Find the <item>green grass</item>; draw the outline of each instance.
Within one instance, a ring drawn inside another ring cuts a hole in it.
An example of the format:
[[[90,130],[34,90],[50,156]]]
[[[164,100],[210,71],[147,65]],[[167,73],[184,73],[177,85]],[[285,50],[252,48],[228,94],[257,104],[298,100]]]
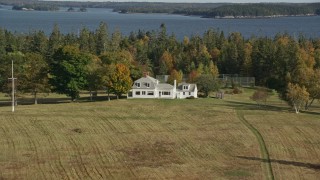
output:
[[[288,107],[273,96],[267,108],[259,108],[249,98],[253,91],[249,89],[244,89],[244,93],[239,95],[229,95],[223,100],[213,98],[189,100],[146,100],[142,99],[89,102],[85,98],[74,104],[67,100],[54,104],[18,105],[14,114],[9,105],[0,106],[0,179],[264,179],[268,178],[265,166],[269,162],[275,179],[317,179],[320,174],[319,170],[320,158],[320,135],[318,131],[320,124],[320,109],[317,103],[310,111],[297,115]],[[259,141],[253,132],[238,118],[237,111],[241,112],[246,121],[259,132],[269,153],[269,160],[262,156]],[[5,97],[0,96],[0,101],[4,101]]]

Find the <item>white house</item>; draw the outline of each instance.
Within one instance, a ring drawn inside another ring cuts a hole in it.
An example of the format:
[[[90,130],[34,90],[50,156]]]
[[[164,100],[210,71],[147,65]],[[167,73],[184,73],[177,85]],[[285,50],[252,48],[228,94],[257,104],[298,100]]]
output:
[[[196,84],[191,84],[183,83],[181,91],[179,88],[180,87],[180,83],[177,89],[176,82],[175,80],[173,87],[171,84],[165,83],[160,83],[160,81],[147,75],[145,75],[145,76],[139,79],[134,82],[132,88],[128,94],[127,96],[129,99],[134,98],[154,98],[173,99],[177,98],[181,99],[193,96],[197,98],[197,89]]]
[[[191,84],[187,83],[183,82],[185,83],[179,83],[176,91],[176,97],[179,99],[186,99],[184,98],[192,97],[197,98],[197,92],[198,92],[196,84]]]

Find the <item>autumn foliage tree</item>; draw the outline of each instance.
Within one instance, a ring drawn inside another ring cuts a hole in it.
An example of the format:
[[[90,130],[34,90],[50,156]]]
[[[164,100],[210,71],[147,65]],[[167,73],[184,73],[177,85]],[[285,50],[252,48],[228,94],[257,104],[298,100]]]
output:
[[[182,81],[183,75],[181,71],[179,73],[177,70],[173,69],[171,72],[167,82],[170,84],[173,84],[174,82],[175,79],[176,81],[176,83],[181,83]]]
[[[126,65],[122,64],[117,64],[116,63],[114,72],[111,74],[109,79],[108,86],[111,92],[112,92],[117,95],[117,99],[123,94],[127,93],[130,89],[132,85],[132,80],[130,77],[130,71],[128,67]]]
[[[159,61],[160,61],[159,64],[160,68],[159,66],[159,73],[162,74],[166,74],[170,73],[173,68],[173,58],[171,54],[167,51],[165,51],[161,57]]]
[[[212,75],[213,77],[217,78],[219,76],[219,72],[218,67],[212,62],[214,61],[210,61],[209,64],[208,68],[208,72],[207,73]]]
[[[317,69],[313,71],[313,73],[309,79],[308,83],[307,84],[307,90],[309,94],[309,98],[305,105],[305,110],[308,110],[311,105],[313,104],[314,100],[319,99],[320,99],[320,69]]]
[[[296,113],[300,113],[299,112],[302,106],[307,102],[309,98],[309,94],[304,86],[302,87],[301,88],[298,84],[294,84],[290,83],[288,85],[287,92],[286,97],[287,95],[287,99],[290,105],[294,108]]]
[[[60,61],[56,52],[67,45],[79,48],[82,55],[96,58],[97,62],[101,59],[101,73],[96,70],[98,64],[92,63],[88,66],[90,75],[85,79],[91,83],[84,89],[105,89],[111,76],[115,71],[116,64],[123,64],[129,68],[131,78],[135,80],[141,77],[144,72],[148,71],[153,75],[170,74],[173,79],[180,80],[177,73],[188,75],[188,82],[195,83],[200,76],[210,74],[216,78],[219,74],[236,74],[242,76],[255,78],[255,85],[268,87],[277,91],[282,99],[287,99],[287,83],[297,84],[301,87],[305,87],[310,99],[304,104],[307,110],[315,100],[320,98],[318,84],[319,77],[316,72],[320,69],[320,40],[316,38],[307,38],[302,35],[297,38],[285,33],[279,33],[273,37],[255,37],[245,38],[239,33],[231,33],[226,34],[222,31],[210,30],[204,32],[203,36],[197,35],[186,37],[181,41],[173,34],[168,36],[165,24],[161,25],[159,31],[145,31],[131,32],[128,37],[121,35],[121,29],[116,29],[113,33],[108,31],[107,23],[101,22],[97,29],[92,31],[84,27],[77,34],[73,32],[65,34],[60,32],[58,25],[54,26],[52,32],[49,36],[42,32],[33,31],[26,34],[18,34],[0,28],[0,90],[4,92],[8,91],[7,83],[9,75],[8,71],[9,63],[14,59],[17,75],[23,71],[24,62],[23,57],[29,53],[36,53],[41,55],[50,66],[51,76],[53,71],[61,72],[65,69],[72,69],[68,60]],[[61,78],[59,84],[64,84],[70,79],[68,74],[61,74],[66,78]],[[50,84],[55,91],[58,84],[51,80]],[[63,56],[74,56],[73,52]],[[78,87],[78,83],[73,83],[74,87]],[[96,81],[98,76],[102,82]],[[71,87],[62,86],[67,90]],[[82,63],[77,63],[71,66],[75,66]],[[18,79],[17,86],[21,85]],[[71,75],[72,79],[77,79]]]
[[[195,70],[192,70],[188,76],[188,81],[189,83],[193,83],[196,82],[197,78],[199,77],[199,73]]]

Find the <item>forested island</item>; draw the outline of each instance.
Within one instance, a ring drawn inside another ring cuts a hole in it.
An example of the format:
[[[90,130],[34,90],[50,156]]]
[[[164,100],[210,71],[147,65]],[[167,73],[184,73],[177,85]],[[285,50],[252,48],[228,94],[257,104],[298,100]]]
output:
[[[44,11],[55,11],[59,10],[59,7],[57,6],[52,5],[38,4],[28,4],[24,5],[14,5],[12,8],[12,10],[27,10],[31,11],[29,10]]]
[[[62,6],[65,7],[90,8],[108,8],[112,9],[116,12],[123,13],[162,13],[186,15],[194,15],[209,18],[266,18],[284,16],[303,16],[320,15],[320,3],[247,3],[243,4],[233,3],[161,3],[153,2],[155,3],[143,2],[75,2],[69,1],[65,2],[57,1],[45,1],[33,0],[29,1],[25,0],[0,0],[0,4],[13,5],[15,10],[20,10],[23,8],[37,10],[57,10],[57,8]]]
[[[84,7],[80,7],[78,10],[72,7],[69,7],[67,10],[67,12],[85,12],[88,10]]]
[[[291,16],[301,16],[320,15],[320,3],[306,4],[277,3],[241,4],[197,4],[193,5],[187,4],[170,4],[153,3],[149,4],[144,4],[140,6],[134,6],[126,5],[128,6],[115,7],[114,10],[115,11],[123,13],[167,13],[171,14],[192,15],[200,16],[210,18],[255,18],[268,17]]]

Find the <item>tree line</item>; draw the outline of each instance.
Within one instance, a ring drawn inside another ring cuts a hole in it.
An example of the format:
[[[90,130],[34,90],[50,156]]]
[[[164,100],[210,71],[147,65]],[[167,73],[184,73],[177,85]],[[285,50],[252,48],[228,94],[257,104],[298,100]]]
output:
[[[188,15],[194,15],[212,18],[229,17],[258,17],[281,16],[311,15],[320,15],[320,3],[243,3],[239,4],[235,3],[171,3],[149,2],[90,2],[68,1],[50,1],[28,0],[0,0],[0,4],[13,5],[16,9],[20,9],[23,7],[27,7],[40,10],[55,10],[59,7],[64,6],[64,7],[103,8],[112,8],[115,12],[128,13],[164,13]]]
[[[241,76],[250,76],[255,77],[257,85],[277,90],[282,98],[290,101],[289,89],[307,92],[307,97],[304,104],[307,109],[316,100],[320,98],[320,38],[309,39],[302,35],[295,37],[285,33],[280,33],[273,37],[253,37],[246,39],[239,33],[235,32],[225,35],[223,31],[209,29],[202,35],[197,35],[186,37],[181,41],[177,40],[174,34],[168,35],[165,24],[161,24],[158,30],[131,32],[129,36],[123,36],[119,29],[110,32],[106,23],[102,22],[93,32],[84,26],[78,33],[62,34],[57,24],[48,36],[42,31],[32,31],[26,34],[14,33],[0,28],[0,92],[10,92],[8,79],[11,75],[11,60],[14,60],[19,92],[33,93],[36,98],[37,93],[51,91],[66,94],[74,100],[78,98],[80,90],[94,91],[104,89],[119,96],[126,93],[130,88],[133,81],[141,77],[145,71],[152,75],[169,74],[171,81],[176,79],[179,83],[184,75],[191,82],[196,82],[202,77],[210,75],[211,78],[215,78],[220,74],[237,74]]]
[[[195,9],[191,8],[181,9],[174,11],[173,13],[177,14],[196,15],[213,18],[226,17],[262,17],[283,16],[287,16],[310,15],[320,15],[319,13],[320,7],[320,3],[308,4],[304,4],[270,3],[258,3],[260,4],[254,3],[256,4],[232,4],[224,5],[214,8],[202,8]]]
[[[14,5],[12,8],[12,10],[22,10],[26,9],[30,10],[43,11],[55,11],[59,10],[59,7],[57,6],[48,5],[42,4],[43,5],[35,4],[28,4],[24,5]]]
[[[312,15],[320,15],[320,3],[257,3],[246,3],[244,4],[230,3],[168,3],[110,3],[109,5],[105,4],[100,6],[115,9],[113,10],[117,12],[128,13],[164,13],[175,14],[190,15],[194,15],[211,18],[230,17],[260,17],[283,16],[289,16]]]

